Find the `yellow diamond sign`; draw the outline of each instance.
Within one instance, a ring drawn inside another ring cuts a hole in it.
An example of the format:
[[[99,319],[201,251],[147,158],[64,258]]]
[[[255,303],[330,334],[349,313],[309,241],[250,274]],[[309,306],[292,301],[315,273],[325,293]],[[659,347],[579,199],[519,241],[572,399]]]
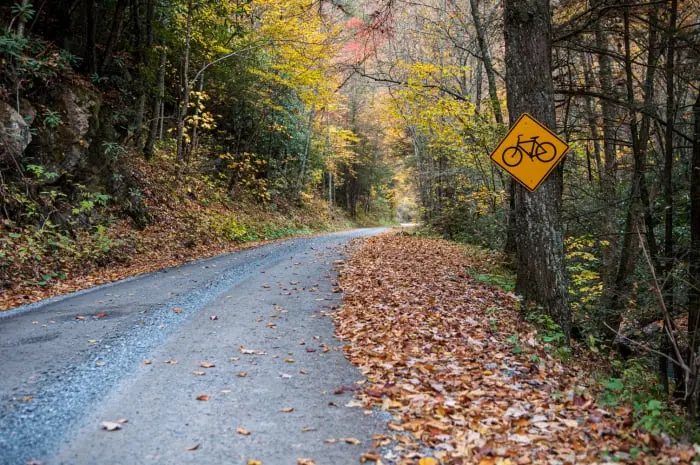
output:
[[[491,159],[505,170],[517,181],[532,193],[537,189],[562,159],[569,149],[568,145],[553,132],[529,114],[523,113],[506,135],[491,155]]]

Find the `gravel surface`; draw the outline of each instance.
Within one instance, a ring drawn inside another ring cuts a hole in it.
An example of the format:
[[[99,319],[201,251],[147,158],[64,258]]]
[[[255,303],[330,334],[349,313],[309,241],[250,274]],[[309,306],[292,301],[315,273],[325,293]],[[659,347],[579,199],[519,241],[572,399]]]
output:
[[[338,294],[332,293],[333,264],[349,239],[382,231],[371,229],[289,240],[196,262],[99,287],[0,314],[0,464],[15,465],[38,459],[48,464],[199,464],[244,463],[253,458],[266,464],[295,464],[298,457],[311,457],[318,465],[359,463],[360,454],[370,449],[371,435],[383,431],[383,421],[356,408],[346,407],[360,373],[344,359],[330,321],[322,315],[338,302]],[[118,431],[108,432],[99,428],[102,421],[129,420]],[[360,446],[344,442],[324,443],[324,439],[360,439]],[[260,355],[242,353],[240,346],[265,353]],[[250,436],[237,433],[238,427],[250,431]],[[210,368],[200,367],[202,361],[216,364]],[[204,394],[209,400],[196,400]]]

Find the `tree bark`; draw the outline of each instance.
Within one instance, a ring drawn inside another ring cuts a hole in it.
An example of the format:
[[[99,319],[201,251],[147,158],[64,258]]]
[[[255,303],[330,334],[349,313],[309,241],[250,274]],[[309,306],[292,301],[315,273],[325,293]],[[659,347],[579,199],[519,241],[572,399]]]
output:
[[[104,56],[100,68],[100,72],[103,74],[111,63],[113,56],[115,46],[118,44],[122,31],[126,7],[129,0],[118,0],[116,5],[111,28],[110,33],[105,48]]]
[[[617,209],[617,166],[616,127],[617,111],[613,104],[606,99],[601,99],[600,103],[603,121],[603,147],[604,157],[600,180],[600,186],[603,205],[601,213],[601,236],[609,245],[603,249],[603,261],[601,269],[601,277],[604,287],[603,301],[611,301],[610,293],[614,292],[617,269],[619,244],[616,225]],[[595,24],[595,42],[598,53],[599,70],[598,74],[602,92],[606,95],[615,96],[615,90],[613,85],[611,61],[608,52],[608,38],[602,27],[602,17]]]
[[[165,82],[166,51],[164,47],[161,47],[159,63],[158,78],[158,86],[157,95],[153,98],[152,113],[152,118],[149,127],[150,127],[148,137],[144,149],[144,154],[147,160],[153,159],[155,143],[157,138],[161,120],[161,107],[164,98]]]
[[[178,113],[176,140],[176,161],[182,161],[184,157],[184,126],[189,104],[189,66],[190,52],[191,32],[192,10],[192,0],[189,0],[188,3],[186,25],[186,30],[185,47],[183,61],[181,80],[181,104]]]
[[[691,165],[690,206],[690,224],[691,236],[689,293],[688,338],[689,343],[689,361],[692,361],[690,357],[697,353],[699,344],[697,331],[700,326],[700,93],[699,93],[693,107],[694,128]],[[689,410],[694,418],[696,407],[696,400],[693,395],[692,402],[687,405]]]
[[[96,4],[95,0],[85,0],[86,39],[86,44],[84,54],[84,68],[87,74],[93,74],[97,72],[96,53],[96,30],[97,26],[96,9]]]
[[[490,101],[495,120],[502,125],[504,121],[498,97],[494,70],[488,46],[482,25],[479,10],[479,0],[470,0],[471,11],[480,51],[487,77],[489,90]]]
[[[516,187],[517,273],[516,291],[528,302],[533,301],[538,304],[560,325],[568,340],[571,332],[571,314],[568,302],[568,290],[564,260],[564,247],[561,214],[561,208],[563,171],[559,165],[535,193],[530,193],[521,186]],[[551,64],[551,23],[549,0],[504,0],[504,23],[507,101],[511,125],[523,112],[528,112],[544,124],[552,128],[556,125]]]

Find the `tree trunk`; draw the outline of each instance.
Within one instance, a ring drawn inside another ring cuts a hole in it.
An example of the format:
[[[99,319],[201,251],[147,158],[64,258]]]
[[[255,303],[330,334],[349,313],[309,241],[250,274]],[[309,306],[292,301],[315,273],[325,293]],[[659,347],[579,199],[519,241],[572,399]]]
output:
[[[25,14],[19,14],[16,32],[17,37],[24,37],[26,21],[24,15]],[[20,5],[22,12],[29,4],[29,0],[21,0]]]
[[[311,141],[313,120],[315,115],[315,104],[313,104],[311,109],[309,115],[305,145],[304,152],[302,158],[302,162],[296,188],[297,192],[297,195],[299,195],[303,186],[307,162],[309,154]]]
[[[494,70],[488,46],[482,25],[478,7],[479,7],[479,0],[470,0],[471,11],[480,51],[487,77],[489,90],[490,101],[495,120],[502,125],[504,121],[498,97]]]
[[[176,140],[176,161],[182,161],[184,157],[184,126],[189,104],[189,66],[190,52],[191,32],[192,10],[192,0],[188,0],[186,24],[186,30],[185,47],[181,78],[181,104],[178,113]]]
[[[609,302],[615,289],[615,283],[618,267],[618,254],[619,244],[616,224],[617,210],[617,164],[616,127],[617,111],[613,104],[606,99],[601,99],[600,103],[603,121],[603,147],[604,157],[600,180],[601,195],[603,204],[601,214],[601,236],[609,245],[603,249],[603,261],[601,269],[601,278],[604,286],[602,302]],[[615,97],[615,89],[613,85],[611,61],[608,52],[608,37],[601,24],[604,19],[600,18],[595,24],[595,43],[598,50],[599,78],[601,89],[605,96]],[[611,325],[617,330],[618,323],[613,320]]]
[[[112,60],[115,46],[119,43],[124,21],[126,7],[128,2],[127,0],[118,0],[116,5],[109,37],[105,46],[104,56],[100,68],[100,72],[103,74],[110,64]]]
[[[526,301],[533,301],[540,305],[561,327],[568,341],[571,329],[571,314],[568,302],[568,290],[564,260],[564,249],[561,210],[563,169],[559,165],[535,193],[530,193],[521,186],[516,186],[517,273],[516,292],[523,296]],[[551,64],[551,27],[550,6],[548,0],[504,0],[504,22],[507,101],[511,124],[523,113],[528,112],[544,124],[552,128],[556,127]]]
[[[86,44],[84,54],[84,68],[86,73],[90,75],[97,72],[96,55],[96,30],[97,26],[96,9],[96,4],[95,0],[85,0],[86,39]]]
[[[605,312],[603,319],[608,329],[606,340],[612,341],[623,317],[623,311],[627,303],[630,285],[629,280],[637,265],[640,247],[638,236],[644,226],[649,253],[655,268],[661,270],[658,264],[658,251],[654,231],[654,220],[650,212],[649,195],[645,177],[647,166],[647,153],[650,130],[650,109],[654,96],[654,77],[659,54],[657,38],[656,9],[650,9],[649,28],[649,37],[643,106],[646,111],[639,125],[637,119],[638,105],[634,97],[632,59],[631,53],[629,7],[623,11],[623,37],[625,57],[625,68],[627,99],[629,111],[631,141],[633,160],[633,171],[629,195],[627,216],[619,263],[614,284],[605,295],[610,297],[604,301]]]
[[[155,143],[157,138],[161,120],[161,107],[164,99],[165,81],[166,51],[164,47],[161,47],[159,63],[158,78],[158,88],[157,95],[153,98],[152,114],[152,118],[150,122],[150,127],[148,137],[144,149],[144,154],[147,160],[153,159]]]
[[[201,72],[198,88],[198,92],[194,108],[195,116],[195,120],[193,125],[191,145],[191,153],[196,155],[198,149],[199,137],[198,131],[199,123],[198,117],[200,112],[201,95],[203,91],[204,85],[205,72]],[[267,165],[269,167],[269,159]]]
[[[690,226],[691,234],[689,291],[688,339],[689,343],[689,362],[693,362],[692,358],[698,351],[698,336],[697,332],[700,325],[700,92],[693,107],[694,129],[691,166],[690,209]],[[694,418],[696,407],[696,396],[691,396],[686,404],[690,413]]]

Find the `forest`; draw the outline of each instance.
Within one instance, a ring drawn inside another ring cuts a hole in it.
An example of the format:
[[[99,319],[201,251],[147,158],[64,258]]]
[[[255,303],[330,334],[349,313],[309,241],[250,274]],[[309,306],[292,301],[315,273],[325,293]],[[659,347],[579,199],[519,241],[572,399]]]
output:
[[[58,286],[66,277],[138,260],[164,241],[173,243],[173,260],[238,243],[332,228],[348,220],[360,224],[420,221],[428,232],[501,253],[516,275],[514,293],[523,297],[523,311],[541,311],[563,334],[563,345],[612,356],[615,379],[658,387],[658,396],[685,408],[689,428],[697,420],[700,296],[700,2],[696,0],[621,1],[603,0],[124,0],[12,0],[0,6],[0,141],[0,217],[0,291]],[[571,146],[566,158],[536,193],[529,193],[489,159],[490,153],[522,112],[530,112]]]

